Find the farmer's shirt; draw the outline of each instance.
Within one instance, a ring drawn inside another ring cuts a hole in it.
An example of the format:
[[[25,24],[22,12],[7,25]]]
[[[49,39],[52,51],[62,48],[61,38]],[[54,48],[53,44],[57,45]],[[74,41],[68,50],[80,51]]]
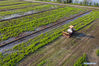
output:
[[[70,28],[66,31],[69,33],[73,33],[73,29]]]

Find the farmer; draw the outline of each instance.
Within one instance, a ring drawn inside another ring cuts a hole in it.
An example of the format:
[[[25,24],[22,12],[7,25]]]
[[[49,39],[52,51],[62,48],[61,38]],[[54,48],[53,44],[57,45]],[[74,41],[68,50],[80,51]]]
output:
[[[63,32],[63,35],[67,37],[67,38],[71,37],[71,36],[75,31],[75,29],[73,27],[75,26],[71,25],[70,25],[68,30],[66,31],[68,32]]]
[[[73,29],[74,26],[72,25],[70,25],[68,30],[67,31],[71,36],[75,31],[74,27]]]

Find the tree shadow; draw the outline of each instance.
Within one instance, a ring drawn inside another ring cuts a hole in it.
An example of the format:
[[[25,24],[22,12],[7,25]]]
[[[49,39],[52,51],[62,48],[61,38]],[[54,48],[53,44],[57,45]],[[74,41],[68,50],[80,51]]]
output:
[[[79,38],[86,37],[91,38],[95,38],[95,37],[91,35],[87,35],[83,33],[75,32],[72,36],[72,38]]]

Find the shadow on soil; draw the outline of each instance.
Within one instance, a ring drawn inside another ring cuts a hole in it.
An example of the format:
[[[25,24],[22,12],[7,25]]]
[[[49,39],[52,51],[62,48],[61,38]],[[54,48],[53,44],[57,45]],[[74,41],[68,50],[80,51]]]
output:
[[[73,34],[72,38],[80,38],[84,37],[91,38],[95,38],[95,37],[91,35],[87,35],[83,33],[75,32],[77,33]]]

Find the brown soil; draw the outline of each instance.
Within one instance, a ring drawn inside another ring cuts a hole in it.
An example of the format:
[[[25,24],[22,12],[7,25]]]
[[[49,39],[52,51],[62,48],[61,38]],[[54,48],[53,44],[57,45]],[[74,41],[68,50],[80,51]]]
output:
[[[36,65],[45,60],[47,60],[45,64],[43,65],[46,66],[48,65],[53,66],[73,66],[73,65],[79,57],[83,55],[83,53],[86,53],[88,57],[88,62],[96,62],[97,66],[99,66],[99,57],[97,57],[94,51],[97,48],[99,48],[99,40],[98,42],[99,36],[99,30],[98,32],[99,24],[99,20],[94,21],[91,25],[89,25],[86,27],[82,29],[77,33],[71,37],[72,38],[66,39],[66,38],[62,36],[54,42],[44,47],[27,57],[23,60],[22,60],[18,66],[38,66]]]
[[[91,52],[89,56],[89,61],[92,62],[96,63],[96,65],[94,66],[99,66],[99,56],[96,55],[96,50],[99,49],[99,46]],[[92,66],[91,64],[90,66]],[[97,62],[97,60],[98,60],[98,61]]]
[[[94,49],[96,49],[98,47],[99,48],[99,41],[98,40],[99,39],[99,31],[97,31],[99,27],[99,23],[98,23],[99,20],[97,20],[91,25],[91,27],[88,29],[87,30],[84,30],[84,31],[83,30],[81,31],[82,33],[87,33],[86,35],[90,35],[87,37],[82,38],[82,41],[79,41],[80,43],[79,44],[80,45],[77,50],[74,50],[76,48],[72,49],[73,50],[72,52],[74,53],[68,59],[66,59],[66,61],[63,64],[65,66],[66,65],[66,66],[69,66],[70,65],[70,66],[73,66],[74,62],[77,60],[77,58],[79,58],[83,53],[86,53],[88,57],[88,60],[89,62],[96,62],[97,66],[99,66],[99,64],[97,62],[99,62],[99,58],[98,59],[95,59],[95,61],[94,60],[93,61],[89,59],[94,58],[94,57],[92,57],[92,55],[91,55],[92,51],[94,51]],[[70,61],[73,61],[73,63],[71,63]],[[83,31],[83,32],[82,32]],[[88,33],[87,33],[88,32]],[[78,43],[78,42],[77,42]],[[74,52],[73,51],[74,51]],[[95,53],[94,53],[95,54]],[[93,66],[93,65],[92,66]],[[96,65],[95,66],[96,66]]]
[[[42,26],[41,29],[28,33],[23,33],[19,35],[20,36],[13,38],[11,41],[10,39],[3,41],[0,43],[0,47],[1,47],[5,46],[9,44],[15,44],[13,45],[18,44],[21,42],[27,41],[29,39],[33,38],[37,36],[41,33],[44,33],[52,29],[57,27],[58,26],[64,25],[64,21],[65,22],[68,20],[75,19],[73,18],[79,17],[84,14],[89,13],[91,11],[87,11],[85,12],[80,12],[79,14],[73,15],[70,17],[65,17],[59,20],[58,20],[54,23],[48,24],[50,25]],[[21,40],[21,41],[20,42],[20,40]]]

